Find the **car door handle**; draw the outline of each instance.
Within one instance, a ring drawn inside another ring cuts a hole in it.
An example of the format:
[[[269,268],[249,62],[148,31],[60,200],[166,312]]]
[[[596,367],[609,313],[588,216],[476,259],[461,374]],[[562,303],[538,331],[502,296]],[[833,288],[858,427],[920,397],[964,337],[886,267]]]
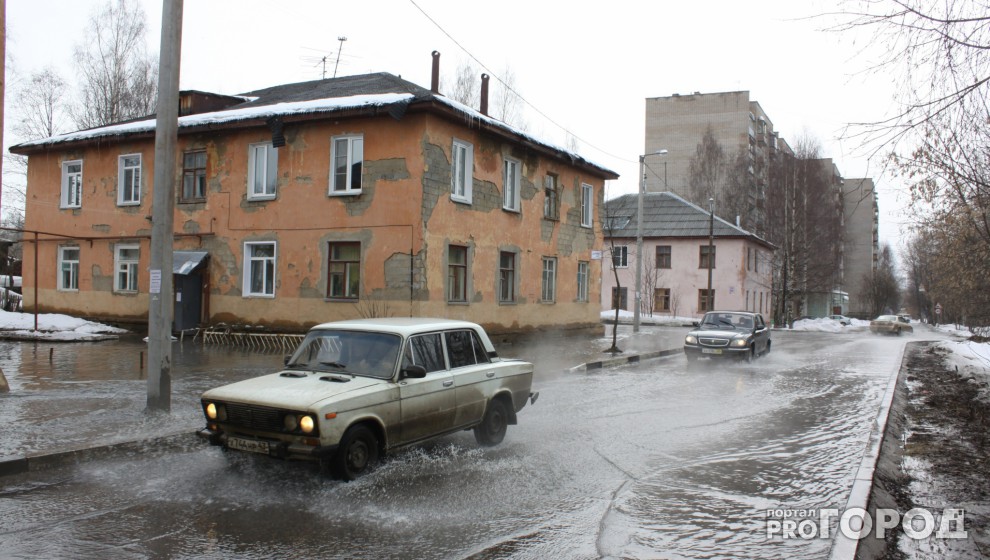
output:
[[[449,387],[453,385],[455,383],[451,380],[449,381],[445,381],[441,384],[445,387]]]
[[[487,372],[486,373],[486,377],[491,378],[495,376],[495,372],[493,371],[489,371]]]

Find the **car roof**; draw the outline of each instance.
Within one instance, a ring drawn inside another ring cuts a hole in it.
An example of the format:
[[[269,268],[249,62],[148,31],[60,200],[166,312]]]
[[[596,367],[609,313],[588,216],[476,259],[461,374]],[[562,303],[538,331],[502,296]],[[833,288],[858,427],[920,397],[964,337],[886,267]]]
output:
[[[411,317],[390,317],[386,318],[369,318],[337,321],[324,323],[314,326],[309,330],[330,329],[344,329],[394,333],[406,335],[430,331],[467,328],[480,330],[480,326],[475,323],[464,321],[441,318]]]

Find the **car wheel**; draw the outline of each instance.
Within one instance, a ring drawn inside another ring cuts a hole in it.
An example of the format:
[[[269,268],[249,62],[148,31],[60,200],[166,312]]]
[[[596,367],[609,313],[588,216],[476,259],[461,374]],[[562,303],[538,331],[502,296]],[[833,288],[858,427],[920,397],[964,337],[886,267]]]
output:
[[[771,341],[768,340],[765,346],[764,350],[763,355],[767,355],[770,353],[771,349]]]
[[[347,481],[353,480],[368,471],[378,459],[378,440],[373,431],[366,426],[360,425],[347,430],[341,440],[340,446],[330,461],[330,472],[336,478]]]
[[[756,353],[755,344],[750,346],[749,351],[745,353],[744,359],[746,363],[752,363],[756,357]]]
[[[508,414],[505,403],[500,399],[493,399],[489,403],[481,423],[474,428],[474,435],[477,443],[483,446],[493,446],[502,442],[507,431],[508,419]]]

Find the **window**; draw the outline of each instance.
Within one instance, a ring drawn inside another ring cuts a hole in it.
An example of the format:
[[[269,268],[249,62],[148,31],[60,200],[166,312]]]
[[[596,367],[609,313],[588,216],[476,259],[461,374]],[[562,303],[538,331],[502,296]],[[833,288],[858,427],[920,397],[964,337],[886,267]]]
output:
[[[544,203],[544,218],[554,220],[559,219],[559,206],[558,177],[553,174],[549,174],[545,176],[544,189],[545,198]]]
[[[582,196],[581,199],[581,207],[582,211],[581,216],[581,226],[591,228],[593,223],[593,189],[592,185],[586,184],[582,184],[581,189]]]
[[[671,246],[667,245],[661,245],[656,247],[656,253],[655,258],[656,268],[661,269],[671,269]]]
[[[624,287],[618,288],[612,287],[611,301],[612,309],[627,309],[628,301],[627,295],[629,289]]]
[[[278,153],[271,142],[249,144],[248,181],[248,191],[247,196],[249,200],[266,199],[272,199],[276,197],[277,165]]]
[[[330,194],[357,194],[361,192],[362,184],[363,154],[363,135],[337,137],[333,139],[331,159],[333,163],[330,182],[331,186]]]
[[[752,268],[752,248],[748,246],[747,251],[747,270],[751,270]]]
[[[705,312],[713,310],[715,289],[712,289],[710,295],[707,289],[699,289],[698,309],[699,312]]]
[[[443,347],[440,332],[410,337],[403,356],[402,368],[411,365],[419,365],[424,367],[428,373],[446,370]]]
[[[585,261],[579,261],[577,271],[577,300],[583,302],[589,301],[589,263]]]
[[[711,259],[711,268],[715,268],[716,260],[716,246],[702,245],[700,248],[699,268],[705,269],[709,268],[709,255]]]
[[[448,249],[448,301],[453,302],[467,302],[467,247],[451,245]]]
[[[515,301],[516,253],[501,251],[499,259],[499,287],[498,285],[499,301],[502,303],[510,303]]]
[[[745,310],[749,311],[751,310],[755,311],[755,304],[752,308],[750,305],[750,290],[746,290],[745,303]],[[754,295],[755,297],[755,293],[754,291]]]
[[[541,301],[549,303],[555,302],[556,292],[556,269],[557,259],[552,257],[543,257],[542,262],[542,280]]]
[[[669,312],[671,308],[670,293],[670,289],[664,288],[656,288],[654,291],[654,311]]]
[[[138,288],[138,269],[140,254],[140,249],[138,245],[117,245],[115,253],[115,291],[120,292],[137,292]]]
[[[478,363],[489,363],[490,359],[482,344],[473,331],[463,330],[444,332],[447,347],[450,366],[452,368],[474,365]]]
[[[472,199],[473,163],[473,145],[456,139],[453,141],[452,156],[451,198],[456,201],[470,204]]]
[[[180,202],[197,202],[205,200],[207,155],[205,150],[186,152],[183,155],[183,178]]]
[[[118,205],[139,205],[141,200],[141,179],[142,163],[140,154],[121,155],[118,160]]]
[[[244,253],[243,292],[246,297],[274,297],[275,279],[276,244],[272,242],[247,242],[244,246]]]
[[[612,252],[613,268],[624,268],[628,266],[628,248],[625,246],[617,246],[612,248]]]
[[[64,246],[59,248],[58,257],[59,262],[58,290],[69,291],[76,291],[79,289],[78,282],[79,268],[80,248],[75,246]]]
[[[521,165],[519,161],[507,157],[504,161],[503,180],[503,209],[518,212],[520,209],[520,201],[519,197],[521,178]]]
[[[61,192],[61,208],[77,208],[81,207],[82,181],[82,160],[71,161],[63,162],[62,167]]]
[[[360,293],[360,266],[361,248],[359,242],[333,242],[329,244],[328,291],[328,298],[357,299]]]

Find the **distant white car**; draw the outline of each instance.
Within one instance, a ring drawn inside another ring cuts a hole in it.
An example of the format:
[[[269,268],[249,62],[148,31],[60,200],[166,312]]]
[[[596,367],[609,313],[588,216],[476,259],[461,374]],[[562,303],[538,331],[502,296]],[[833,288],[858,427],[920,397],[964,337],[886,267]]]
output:
[[[837,321],[844,326],[851,325],[852,319],[843,315],[832,315],[828,317],[833,320]]]
[[[311,329],[296,351],[286,359],[286,370],[206,391],[201,398],[207,425],[197,434],[214,445],[281,458],[317,461],[334,476],[349,481],[369,469],[382,454],[394,449],[457,431],[471,429],[480,445],[495,445],[502,442],[509,424],[517,424],[517,414],[528,402],[534,403],[539,394],[531,391],[533,364],[499,357],[484,330],[478,324],[441,319],[387,318],[356,320],[322,324]]]

